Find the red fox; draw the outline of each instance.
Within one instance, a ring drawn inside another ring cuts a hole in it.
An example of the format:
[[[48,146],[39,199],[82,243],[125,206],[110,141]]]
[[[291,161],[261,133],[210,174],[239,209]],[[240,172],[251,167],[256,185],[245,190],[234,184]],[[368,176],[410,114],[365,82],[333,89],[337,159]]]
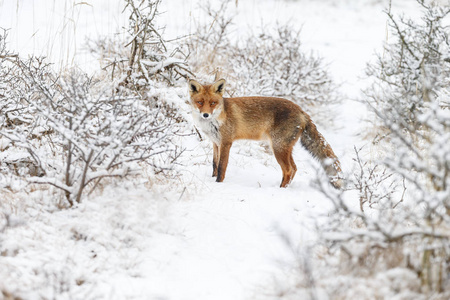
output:
[[[194,121],[204,133],[213,142],[213,177],[217,177],[216,182],[223,182],[228,163],[230,148],[233,142],[240,139],[261,140],[268,140],[278,163],[281,167],[283,175],[280,187],[286,187],[293,179],[297,169],[292,156],[293,147],[299,139],[301,143],[313,156],[319,160],[330,179],[330,183],[336,188],[341,188],[343,184],[340,163],[330,146],[319,132],[308,114],[303,111],[298,105],[286,99],[271,97],[245,97],[227,98],[223,97],[225,82],[223,78],[210,85],[203,85],[194,80],[189,80],[189,89]]]

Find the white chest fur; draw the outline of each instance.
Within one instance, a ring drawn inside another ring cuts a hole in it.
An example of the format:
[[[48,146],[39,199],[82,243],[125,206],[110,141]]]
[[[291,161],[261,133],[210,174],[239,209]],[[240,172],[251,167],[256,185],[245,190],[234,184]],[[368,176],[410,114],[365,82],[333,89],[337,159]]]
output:
[[[206,120],[202,118],[200,114],[194,112],[193,117],[194,121],[199,129],[214,143],[219,146],[221,142],[221,137],[219,129],[220,127],[220,123],[215,118],[211,118]]]

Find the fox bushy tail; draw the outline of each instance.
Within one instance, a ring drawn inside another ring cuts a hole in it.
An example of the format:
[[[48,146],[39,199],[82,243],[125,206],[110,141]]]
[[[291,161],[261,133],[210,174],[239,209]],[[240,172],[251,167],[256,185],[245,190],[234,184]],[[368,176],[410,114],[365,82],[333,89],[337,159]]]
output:
[[[338,189],[342,188],[344,183],[340,163],[337,157],[330,146],[322,135],[317,129],[314,123],[310,119],[302,133],[300,141],[303,147],[307,149],[312,155],[314,157],[320,162],[326,173],[330,177],[330,182],[334,187]]]

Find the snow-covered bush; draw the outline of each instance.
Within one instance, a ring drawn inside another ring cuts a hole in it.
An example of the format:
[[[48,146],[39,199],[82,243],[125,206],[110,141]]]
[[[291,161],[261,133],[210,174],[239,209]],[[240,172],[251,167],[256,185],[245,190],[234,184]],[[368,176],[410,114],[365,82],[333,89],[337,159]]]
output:
[[[375,85],[365,93],[371,97],[369,105],[376,114],[376,123],[381,125],[390,133],[383,141],[384,156],[377,166],[362,160],[357,153],[357,163],[359,169],[349,187],[358,190],[361,199],[359,209],[346,198],[345,194],[329,191],[324,185],[321,189],[334,204],[335,210],[327,223],[321,225],[321,234],[330,255],[342,258],[335,262],[335,267],[351,276],[364,277],[380,281],[389,270],[396,269],[399,277],[406,281],[408,277],[415,274],[414,280],[420,283],[420,288],[413,293],[440,294],[446,299],[450,294],[450,280],[448,276],[450,248],[450,120],[448,79],[450,75],[448,28],[441,24],[441,19],[450,12],[449,8],[418,0],[423,9],[423,24],[401,18],[401,26],[391,12],[387,12],[395,42],[386,46],[384,56],[380,55],[378,63],[369,66],[368,70],[375,78]]]
[[[186,44],[178,40],[166,41],[163,35],[163,30],[157,26],[157,19],[161,0],[124,0],[124,8],[123,13],[127,15],[129,20],[129,25],[126,29],[125,38],[118,36],[113,37],[109,36],[87,41],[87,46],[92,55],[98,59],[101,69],[97,74],[98,81],[107,80],[117,82],[117,90],[123,95],[145,99],[152,107],[160,109],[159,113],[177,123],[186,123],[185,117],[178,107],[184,102],[179,101],[184,95],[187,77],[192,75],[187,63]],[[170,87],[175,89],[177,94],[175,101],[160,92]]]
[[[170,137],[173,133],[171,126],[175,119],[166,117],[160,112],[164,109],[153,104],[151,99],[142,99],[135,95],[123,95],[119,92],[111,92],[120,88],[101,84],[82,74],[73,72],[63,76],[56,77],[42,59],[33,58],[26,61],[16,58],[5,83],[4,89],[8,91],[9,105],[2,110],[2,125],[0,129],[0,136],[11,144],[8,150],[12,153],[25,148],[29,155],[29,159],[40,172],[23,172],[16,175],[26,176],[29,182],[52,185],[63,191],[70,206],[79,201],[88,187],[91,192],[102,179],[109,177],[124,177],[131,174],[139,168],[137,163],[142,162],[150,163],[156,168],[160,167],[167,168],[168,164],[163,162],[153,163],[154,156],[160,154],[170,157],[177,148],[170,141]]]
[[[172,125],[176,123],[185,123],[185,119],[175,105],[160,90],[176,84],[184,84],[184,80],[176,82],[179,78],[186,77],[190,72],[185,61],[186,57],[176,43],[165,42],[155,22],[161,0],[124,0],[124,11],[129,17],[129,25],[127,29],[127,41],[119,41],[109,38],[90,42],[88,46],[92,52],[98,56],[103,72],[97,73],[95,79],[79,72],[69,70],[64,74],[55,74],[43,58],[24,59],[8,53],[5,44],[6,33],[2,35],[0,41],[0,69],[2,80],[0,87],[1,106],[0,111],[0,131],[1,169],[3,173],[27,178],[29,182],[51,185],[62,191],[69,205],[79,202],[84,194],[96,188],[101,179],[109,177],[122,177],[132,174],[141,162],[150,164],[152,170],[171,168],[180,150],[169,140],[176,130]]]
[[[172,86],[178,78],[187,78],[191,73],[186,63],[187,55],[179,44],[172,43],[165,40],[156,24],[156,20],[159,13],[159,7],[161,0],[125,0],[124,12],[128,15],[129,23],[127,29],[126,41],[116,40],[106,37],[101,40],[91,41],[88,44],[90,51],[98,56],[103,65],[104,69],[109,69],[112,78],[117,77],[121,79],[121,85],[131,89],[144,88],[151,84],[152,80],[163,80]]]
[[[403,16],[399,18],[392,14],[390,8],[386,11],[392,36],[385,45],[383,53],[378,56],[378,61],[368,66],[367,71],[368,75],[378,78],[373,87],[366,92],[370,99],[369,103],[376,108],[379,113],[399,122],[399,128],[407,126],[419,127],[421,123],[418,119],[426,105],[434,100],[448,85],[448,79],[450,75],[450,43],[448,39],[448,28],[443,22],[444,18],[449,14],[450,10],[447,6],[434,5],[432,1],[416,0],[423,9],[423,13],[420,21],[407,18]],[[444,104],[448,109],[448,104]]]
[[[202,3],[201,8],[210,21],[205,24],[197,24],[195,34],[191,36],[190,40],[188,44],[190,51],[189,64],[195,73],[199,76],[217,71],[224,68],[227,74],[232,71],[228,67],[228,60],[231,59],[229,50],[233,45],[230,38],[230,31],[234,24],[233,20],[235,15],[231,10],[230,6],[231,0],[224,0],[218,8],[214,8],[210,1]]]
[[[204,73],[224,73],[215,77],[225,76],[229,83],[228,93],[235,96],[245,96],[254,95],[286,97],[303,106],[307,106],[311,109],[315,106],[323,106],[339,102],[336,86],[328,72],[322,58],[312,52],[308,53],[303,50],[300,38],[300,32],[289,25],[278,25],[274,28],[268,29],[263,29],[261,33],[242,36],[237,40],[230,37],[234,24],[230,6],[231,1],[224,1],[216,10],[207,2],[203,7],[206,14],[211,20],[210,24],[198,27],[196,34],[191,41],[191,52],[190,63],[194,71]]]
[[[237,45],[231,49],[231,56],[229,60],[235,81],[234,89],[240,94],[251,92],[259,95],[287,97],[303,105],[313,106],[318,105],[324,105],[337,102],[336,86],[327,71],[322,59],[316,55],[302,51],[300,32],[287,25],[275,27],[274,32],[266,32],[246,38],[244,43]]]
[[[0,78],[2,78],[0,85],[0,131],[4,132],[13,130],[20,129],[23,135],[30,139],[34,138],[33,119],[29,110],[25,103],[20,97],[20,93],[23,88],[20,77],[16,76],[19,70],[17,65],[18,55],[9,52],[6,45],[7,31],[5,30],[0,35]],[[9,155],[5,155],[4,151],[13,146],[10,139],[6,138],[4,135],[0,135],[0,167],[1,173],[13,173],[17,175],[24,174],[29,174],[38,175],[43,173],[33,156],[31,152],[26,149],[20,152],[16,152],[13,156]]]

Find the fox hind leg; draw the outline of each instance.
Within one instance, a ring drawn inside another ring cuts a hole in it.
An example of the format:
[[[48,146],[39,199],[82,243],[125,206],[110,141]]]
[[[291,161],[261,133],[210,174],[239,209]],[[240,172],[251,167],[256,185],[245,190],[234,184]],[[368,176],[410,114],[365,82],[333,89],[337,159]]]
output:
[[[277,160],[277,161],[281,167],[283,175],[282,180],[280,187],[287,187],[287,186],[292,180],[295,175],[297,169],[292,156],[292,148],[294,147],[290,147],[287,149],[274,149],[274,154]]]
[[[294,161],[292,154],[292,150],[291,149],[290,160],[290,161],[292,169],[291,180],[289,181],[292,181],[297,171],[297,167]]]

